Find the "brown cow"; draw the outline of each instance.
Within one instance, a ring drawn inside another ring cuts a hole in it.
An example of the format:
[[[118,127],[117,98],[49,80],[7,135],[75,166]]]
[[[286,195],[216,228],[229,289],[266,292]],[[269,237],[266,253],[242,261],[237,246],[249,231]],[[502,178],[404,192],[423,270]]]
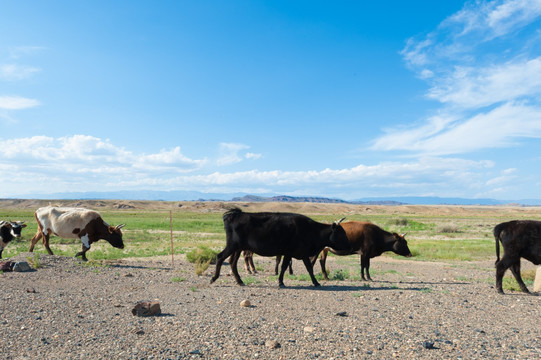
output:
[[[364,273],[366,268],[367,280],[372,280],[369,273],[370,261],[371,258],[378,256],[387,251],[392,251],[397,254],[402,256],[411,257],[412,255],[403,234],[391,233],[384,230],[372,223],[351,221],[347,222],[341,224],[346,233],[351,245],[351,251],[347,252],[340,252],[328,247],[323,250],[320,257],[320,262],[323,275],[327,281],[328,277],[325,265],[328,251],[341,256],[355,254],[360,254],[361,274],[362,279],[366,280]],[[313,262],[316,262],[314,257]]]

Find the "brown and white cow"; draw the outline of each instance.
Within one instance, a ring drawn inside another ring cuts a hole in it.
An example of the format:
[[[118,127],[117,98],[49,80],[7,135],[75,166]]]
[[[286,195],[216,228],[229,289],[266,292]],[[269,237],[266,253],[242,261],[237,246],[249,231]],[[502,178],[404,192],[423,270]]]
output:
[[[38,229],[36,234],[32,239],[29,251],[32,252],[36,243],[42,238],[47,251],[50,255],[54,255],[49,246],[49,238],[51,234],[64,238],[79,238],[82,243],[82,251],[77,253],[75,256],[82,256],[83,261],[87,261],[86,253],[90,248],[91,244],[101,239],[108,241],[113,247],[123,249],[124,247],[121,229],[124,225],[112,226],[103,221],[100,214],[96,211],[82,208],[66,207],[58,207],[48,206],[37,209],[35,213],[35,217],[38,225]]]

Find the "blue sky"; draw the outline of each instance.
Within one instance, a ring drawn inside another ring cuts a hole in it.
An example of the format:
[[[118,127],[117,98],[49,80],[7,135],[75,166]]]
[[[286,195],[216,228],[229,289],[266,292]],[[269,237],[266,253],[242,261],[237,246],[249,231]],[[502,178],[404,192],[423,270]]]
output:
[[[202,192],[305,195],[355,199],[370,197],[422,196],[510,199],[541,198],[541,0],[487,1],[124,1],[0,1],[0,197],[27,196],[38,193],[134,190],[193,190]]]

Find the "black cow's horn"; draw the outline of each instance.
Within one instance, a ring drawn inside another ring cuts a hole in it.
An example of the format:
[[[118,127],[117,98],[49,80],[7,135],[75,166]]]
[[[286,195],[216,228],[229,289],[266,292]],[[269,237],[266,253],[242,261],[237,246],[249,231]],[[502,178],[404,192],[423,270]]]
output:
[[[341,218],[340,220],[336,221],[335,222],[336,225],[340,224],[342,221],[346,219],[346,217]]]
[[[127,224],[121,224],[115,227],[118,229],[120,229],[126,225]]]

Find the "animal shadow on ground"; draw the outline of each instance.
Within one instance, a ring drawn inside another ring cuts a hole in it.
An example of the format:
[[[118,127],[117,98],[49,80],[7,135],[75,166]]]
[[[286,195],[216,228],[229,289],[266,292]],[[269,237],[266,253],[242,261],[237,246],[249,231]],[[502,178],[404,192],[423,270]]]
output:
[[[164,270],[172,270],[172,268],[170,267],[166,267],[148,266],[136,265],[118,264],[112,264],[108,265],[112,268],[127,269],[145,269]]]
[[[469,282],[451,282],[447,281],[437,282],[417,281],[400,281],[400,284],[408,284],[415,285],[413,284],[426,285],[463,285],[472,284]],[[385,281],[384,280],[380,281],[379,280],[376,282],[385,283],[391,283],[395,284],[397,282]]]

